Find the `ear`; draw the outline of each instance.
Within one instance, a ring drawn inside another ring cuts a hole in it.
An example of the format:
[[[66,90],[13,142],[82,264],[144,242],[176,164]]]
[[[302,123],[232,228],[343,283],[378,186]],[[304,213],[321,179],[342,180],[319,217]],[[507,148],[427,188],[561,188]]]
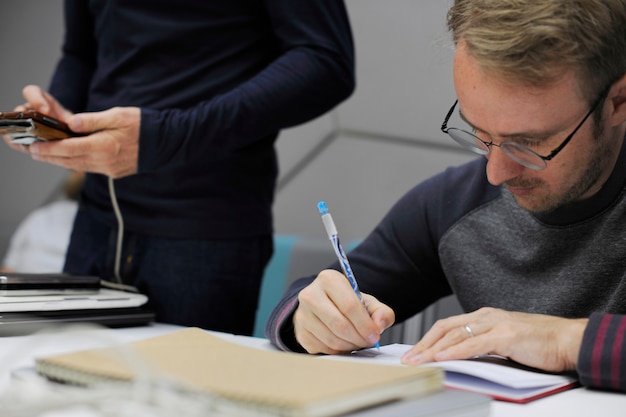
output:
[[[615,126],[620,125],[626,122],[626,74],[611,86],[607,96],[607,101],[611,103],[609,119],[610,117],[611,126]]]

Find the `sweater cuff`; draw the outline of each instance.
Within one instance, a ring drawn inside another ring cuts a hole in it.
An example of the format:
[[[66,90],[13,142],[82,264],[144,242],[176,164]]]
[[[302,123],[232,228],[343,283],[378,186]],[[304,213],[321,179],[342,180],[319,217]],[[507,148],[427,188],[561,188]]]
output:
[[[162,120],[161,112],[151,109],[141,108],[141,118],[139,138],[138,169],[138,173],[155,172],[159,166],[158,152],[159,148],[159,143],[158,139],[161,128]]]
[[[626,392],[626,316],[598,313],[592,313],[584,333],[578,360],[578,370],[580,382],[585,386]]]
[[[296,340],[293,322],[293,315],[298,305],[297,295],[293,297],[283,301],[282,306],[278,306],[276,310],[268,322],[266,328],[266,336],[270,341],[274,345],[281,350],[291,352],[306,353]]]

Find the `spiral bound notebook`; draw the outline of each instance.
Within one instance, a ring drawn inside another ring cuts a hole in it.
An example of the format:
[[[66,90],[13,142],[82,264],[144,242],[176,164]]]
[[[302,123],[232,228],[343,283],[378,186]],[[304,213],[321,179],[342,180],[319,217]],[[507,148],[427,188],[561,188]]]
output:
[[[157,376],[193,392],[203,393],[213,398],[217,409],[230,410],[239,416],[273,415],[287,417],[319,417],[334,416],[377,405],[425,395],[443,390],[443,372],[436,368],[405,367],[337,361],[325,361],[311,355],[262,350],[233,343],[200,329],[191,328],[114,348],[95,349],[40,358],[36,359],[36,368],[39,373],[53,380],[91,386],[110,383],[129,383],[134,380],[143,381],[148,375],[138,373],[137,369],[148,369],[151,378]]]

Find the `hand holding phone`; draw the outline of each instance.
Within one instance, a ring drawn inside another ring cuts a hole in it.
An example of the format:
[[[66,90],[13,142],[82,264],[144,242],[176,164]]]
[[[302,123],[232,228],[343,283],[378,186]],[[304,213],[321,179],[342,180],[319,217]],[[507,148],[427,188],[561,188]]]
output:
[[[51,117],[32,110],[25,111],[5,112],[0,112],[0,134],[11,137],[11,142],[16,144],[29,145],[37,141],[57,140],[80,135],[71,131],[66,123]]]

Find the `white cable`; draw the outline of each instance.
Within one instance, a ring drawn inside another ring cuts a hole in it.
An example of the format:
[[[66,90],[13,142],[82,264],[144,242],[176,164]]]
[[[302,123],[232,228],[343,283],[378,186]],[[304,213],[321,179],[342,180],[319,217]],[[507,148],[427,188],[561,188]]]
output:
[[[133,286],[110,281],[101,279],[100,282],[101,287],[112,289],[129,292],[135,293],[139,292],[137,288]]]
[[[123,238],[124,230],[124,225],[123,220],[115,192],[114,181],[112,177],[108,177],[108,184],[110,196],[111,201],[113,208],[117,221],[118,226],[116,248],[115,255],[114,272],[114,276],[118,283],[122,283],[120,272],[121,255]]]

